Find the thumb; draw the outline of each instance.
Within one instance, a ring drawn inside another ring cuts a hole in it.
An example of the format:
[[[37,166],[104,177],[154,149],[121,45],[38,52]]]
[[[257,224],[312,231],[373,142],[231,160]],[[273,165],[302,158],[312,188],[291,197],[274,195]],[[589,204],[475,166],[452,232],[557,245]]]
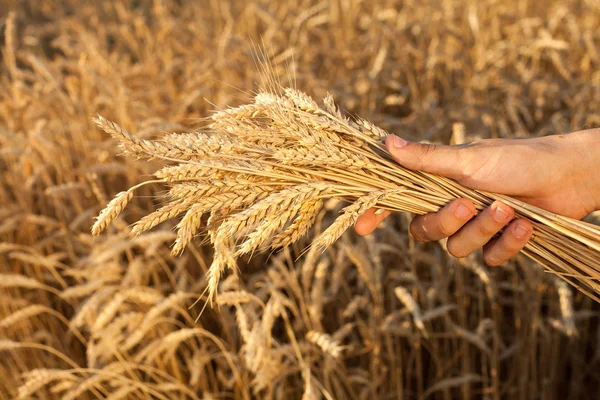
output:
[[[456,146],[449,146],[412,142],[407,141],[395,135],[389,135],[386,140],[386,146],[391,155],[398,163],[407,168],[413,170],[418,170],[459,180],[464,176],[460,153],[461,148]]]

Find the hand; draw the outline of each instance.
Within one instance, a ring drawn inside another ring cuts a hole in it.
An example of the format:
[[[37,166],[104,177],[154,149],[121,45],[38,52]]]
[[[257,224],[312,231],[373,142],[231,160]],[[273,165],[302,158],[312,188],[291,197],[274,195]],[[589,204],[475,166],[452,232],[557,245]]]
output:
[[[464,145],[452,146],[433,145],[410,142],[393,135],[387,138],[386,147],[395,160],[405,167],[451,178],[470,188],[508,195],[551,212],[578,219],[599,208],[600,200],[600,130],[589,130],[569,134],[527,139],[487,139]],[[438,240],[448,237],[447,247],[450,254],[456,257],[464,257],[483,246],[484,260],[491,266],[500,265],[518,253],[525,245],[532,233],[532,224],[524,219],[514,219],[514,210],[505,204],[497,201],[474,218],[477,210],[469,199],[458,199],[451,202],[437,212],[415,217],[410,224],[410,231],[414,238],[424,242]],[[390,212],[377,215],[372,208],[356,220],[355,231],[361,235],[369,235]],[[501,236],[492,240],[493,236],[506,227]]]

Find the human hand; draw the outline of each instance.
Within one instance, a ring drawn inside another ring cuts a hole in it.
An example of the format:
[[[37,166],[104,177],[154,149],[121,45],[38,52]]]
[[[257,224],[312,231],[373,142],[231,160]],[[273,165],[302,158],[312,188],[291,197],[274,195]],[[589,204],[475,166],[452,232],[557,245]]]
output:
[[[507,195],[554,213],[580,219],[600,207],[600,130],[588,130],[569,134],[527,139],[489,139],[463,145],[451,146],[424,144],[406,141],[394,135],[387,138],[386,147],[394,159],[405,167],[451,178],[470,188]],[[456,257],[464,257],[483,246],[484,261],[491,266],[500,265],[518,253],[526,244],[532,233],[532,224],[526,219],[515,219],[515,212],[510,206],[497,201],[474,218],[476,211],[470,199],[458,199],[451,202],[437,212],[415,217],[410,224],[410,232],[415,239],[424,242],[438,240],[448,237],[447,248],[449,253]],[[376,214],[372,208],[360,217],[355,225],[356,232],[361,235],[370,234],[389,213]],[[499,238],[492,239],[501,229],[506,228]]]

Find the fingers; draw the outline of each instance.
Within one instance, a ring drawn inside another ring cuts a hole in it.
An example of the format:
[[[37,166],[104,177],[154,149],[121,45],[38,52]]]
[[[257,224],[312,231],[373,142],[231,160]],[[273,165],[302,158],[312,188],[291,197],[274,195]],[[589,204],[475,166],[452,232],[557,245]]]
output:
[[[464,257],[483,246],[484,261],[489,265],[494,266],[502,264],[517,254],[526,244],[532,235],[533,229],[531,222],[524,219],[518,219],[511,222],[514,217],[514,210],[509,206],[501,202],[497,201],[483,211],[475,219],[471,218],[477,213],[473,204],[469,199],[456,199],[437,212],[415,217],[410,224],[410,233],[416,240],[424,242],[435,241],[448,237],[447,248],[450,254],[459,258]],[[361,235],[368,235],[389,215],[390,211],[378,212],[373,207],[359,217],[355,225],[356,232]],[[499,238],[492,238],[506,226],[506,228]]]
[[[465,257],[477,249],[482,247],[507,224],[514,218],[514,210],[509,206],[497,201],[480,213],[474,220],[470,222],[448,239],[447,246],[448,252],[452,255],[458,258]]]
[[[415,239],[423,242],[439,240],[449,236],[456,232],[475,215],[476,211],[471,201],[467,199],[456,199],[437,212],[415,217],[410,224],[410,232]],[[369,235],[386,217],[390,215],[390,211],[385,211],[378,215],[374,209],[370,209],[359,217],[355,224],[355,231],[360,235]]]
[[[358,218],[355,224],[355,230],[359,235],[364,236],[368,235],[373,232],[376,228],[386,217],[390,215],[390,211],[384,210],[380,213],[377,212],[377,209],[371,208]]]
[[[524,219],[519,219],[510,223],[509,225],[499,238],[490,242],[484,246],[483,250],[484,260],[489,266],[497,266],[502,264],[517,254],[525,245],[533,233],[532,223]]]
[[[472,202],[467,199],[458,199],[451,202],[436,213],[432,213],[421,216],[415,217],[410,224],[410,234],[417,240],[422,242],[435,241],[453,235],[471,219],[475,215],[476,211]]]
[[[409,142],[395,135],[390,135],[386,140],[386,147],[394,159],[402,165],[410,169],[419,170],[459,180],[464,177],[462,155],[465,149],[458,146],[451,146],[437,145],[413,142]]]

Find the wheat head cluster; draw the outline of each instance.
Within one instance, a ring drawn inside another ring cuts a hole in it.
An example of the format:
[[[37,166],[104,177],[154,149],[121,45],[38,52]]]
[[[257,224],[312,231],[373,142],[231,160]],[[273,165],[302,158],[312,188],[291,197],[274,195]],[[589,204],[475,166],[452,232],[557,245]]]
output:
[[[597,228],[552,215],[502,196],[468,190],[452,181],[405,169],[389,158],[381,141],[390,132],[418,142],[465,143],[483,138],[522,138],[600,127],[600,3],[592,0],[243,0],[166,1],[162,0],[0,0],[0,399],[183,399],[408,399],[555,400],[589,398],[600,390],[600,304],[596,300]],[[523,253],[498,268],[485,267],[479,252],[459,260],[449,256],[444,243],[418,243],[407,232],[412,215],[433,211],[456,197],[470,197],[480,210],[495,199],[506,202],[535,224],[535,236]],[[396,211],[372,235],[361,237],[347,227],[367,207]],[[268,75],[256,63],[256,48],[264,47]],[[598,214],[585,219],[598,225]]]
[[[177,163],[158,170],[154,175],[170,186],[165,205],[135,223],[131,231],[136,236],[164,221],[184,214],[176,227],[177,235],[172,251],[177,256],[204,227],[203,216],[208,215],[206,233],[216,253],[208,272],[209,299],[215,297],[221,276],[227,269],[237,273],[236,257],[264,250],[274,250],[294,243],[306,235],[327,200],[337,199],[349,202],[338,218],[310,244],[323,250],[335,242],[364,212],[372,207],[421,214],[437,211],[454,198],[465,197],[472,199],[480,211],[498,198],[515,208],[518,215],[532,220],[536,233],[522,252],[595,299],[600,299],[600,227],[553,214],[507,197],[468,189],[450,180],[417,171],[411,171],[394,164],[381,142],[390,134],[368,121],[358,118],[351,120],[342,114],[329,94],[320,105],[306,94],[294,88],[278,89],[275,83],[272,90],[258,93],[254,102],[212,114],[212,123],[201,133],[171,134],[158,141],[142,140],[100,116],[95,119],[97,125],[115,138],[120,139],[126,155],[149,159],[156,158]],[[124,208],[133,196],[135,186],[120,193],[103,209],[92,228],[92,233],[97,236]]]

